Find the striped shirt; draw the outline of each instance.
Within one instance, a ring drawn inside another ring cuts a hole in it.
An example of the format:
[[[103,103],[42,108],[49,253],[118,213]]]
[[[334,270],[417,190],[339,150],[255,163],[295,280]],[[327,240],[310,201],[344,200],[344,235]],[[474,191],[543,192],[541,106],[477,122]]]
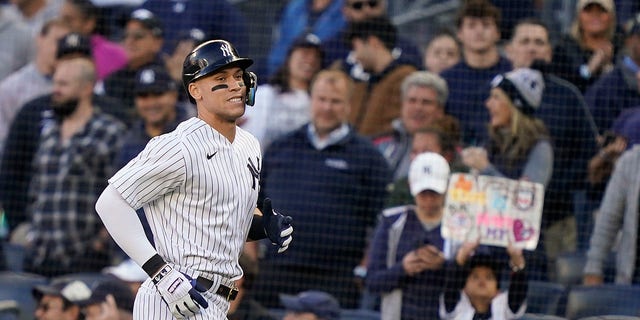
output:
[[[210,279],[218,277],[233,280],[240,278],[243,272],[237,261],[246,240],[256,205],[259,187],[258,179],[261,163],[260,145],[252,135],[238,127],[233,143],[229,142],[225,137],[199,118],[192,118],[182,123],[172,132],[153,138],[141,153],[118,172],[108,181],[134,209],[143,208],[153,233],[156,250],[168,262],[177,266],[182,271],[196,272]]]

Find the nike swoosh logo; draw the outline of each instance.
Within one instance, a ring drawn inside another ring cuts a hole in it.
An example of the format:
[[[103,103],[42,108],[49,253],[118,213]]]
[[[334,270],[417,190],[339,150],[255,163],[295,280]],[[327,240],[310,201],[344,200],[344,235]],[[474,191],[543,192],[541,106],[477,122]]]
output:
[[[207,154],[206,156],[208,160],[209,160],[218,153],[216,152],[218,151],[214,152],[213,154]]]

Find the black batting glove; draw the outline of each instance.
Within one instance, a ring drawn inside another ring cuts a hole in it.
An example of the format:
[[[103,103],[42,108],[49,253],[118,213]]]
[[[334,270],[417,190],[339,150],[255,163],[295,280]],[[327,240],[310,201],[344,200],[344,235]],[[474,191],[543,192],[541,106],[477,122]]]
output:
[[[278,246],[278,253],[281,253],[287,250],[292,238],[293,227],[291,226],[292,218],[291,216],[284,216],[272,209],[271,201],[269,198],[265,198],[263,204],[263,222],[265,233],[272,243],[273,244]]]

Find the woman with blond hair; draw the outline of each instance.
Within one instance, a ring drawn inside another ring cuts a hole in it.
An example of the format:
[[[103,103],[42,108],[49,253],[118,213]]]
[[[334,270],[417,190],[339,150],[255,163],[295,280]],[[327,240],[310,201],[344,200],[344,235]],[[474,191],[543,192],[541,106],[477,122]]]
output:
[[[616,55],[621,45],[620,37],[616,32],[617,25],[615,7],[613,0],[578,0],[576,7],[576,16],[572,23],[569,33],[563,36],[553,53],[553,72],[577,86],[582,93],[603,74],[612,70]]]
[[[490,139],[486,147],[469,147],[463,150],[462,155],[465,164],[480,174],[506,177],[512,179],[522,179],[547,185],[551,177],[553,166],[553,152],[546,128],[542,121],[534,116],[535,110],[539,107],[544,86],[543,78],[540,72],[536,70],[521,68],[495,77],[492,82],[492,87],[490,95],[485,104],[490,115],[489,130]]]

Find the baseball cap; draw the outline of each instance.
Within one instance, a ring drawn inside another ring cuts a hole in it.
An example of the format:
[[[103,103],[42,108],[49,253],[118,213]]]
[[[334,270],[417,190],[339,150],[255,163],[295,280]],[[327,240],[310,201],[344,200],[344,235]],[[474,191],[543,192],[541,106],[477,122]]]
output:
[[[496,75],[491,82],[491,88],[499,87],[508,95],[515,107],[526,115],[532,115],[540,105],[544,88],[544,80],[541,71],[528,68],[520,68],[503,74]]]
[[[70,302],[76,304],[80,301],[87,299],[91,296],[91,290],[84,282],[77,280],[73,280],[71,281],[65,281],[55,282],[45,285],[37,285],[32,290],[32,295],[38,300],[45,295],[58,296],[69,301]]]
[[[87,298],[80,300],[77,304],[82,307],[85,307],[90,305],[104,302],[109,294],[113,296],[117,306],[119,309],[126,310],[133,313],[133,308],[135,297],[130,288],[122,282],[117,280],[115,281],[102,281],[97,283],[91,291],[91,295]]]
[[[321,47],[321,42],[320,38],[316,35],[312,33],[307,33],[296,38],[293,42],[291,46],[291,49],[301,47],[317,48],[320,49]]]
[[[132,259],[128,259],[123,261],[119,264],[115,266],[111,266],[103,269],[103,273],[111,275],[122,281],[129,282],[143,282],[149,277],[145,271],[136,263]]]
[[[298,312],[307,312],[312,313],[322,319],[327,319],[331,320],[335,319],[339,319],[341,310],[338,301],[333,296],[323,291],[309,290],[310,291],[305,291],[295,295],[279,294],[280,301],[283,307],[287,310]]]
[[[584,8],[591,4],[598,4],[608,12],[614,12],[614,5],[613,0],[579,0],[576,6],[577,12],[584,10]]]
[[[159,66],[151,66],[139,70],[136,77],[134,92],[137,95],[144,93],[162,93],[170,91],[177,91],[177,84],[163,67]]]
[[[163,27],[162,23],[159,18],[155,16],[152,12],[146,9],[137,9],[132,12],[130,16],[128,21],[138,21],[147,29],[151,31],[154,36],[159,37],[163,36]]]
[[[190,28],[192,29],[185,30],[181,30],[178,35],[178,40],[191,40],[195,43],[195,47],[196,46],[202,43],[207,40],[206,34],[202,29],[198,28]]]
[[[59,40],[58,41],[58,45],[56,53],[56,58],[59,59],[62,57],[73,54],[77,54],[88,57],[92,57],[92,52],[90,40],[87,36],[75,32],[71,32],[66,35]]]
[[[449,165],[446,159],[437,153],[431,152],[426,152],[418,155],[411,161],[409,172],[409,184],[411,193],[414,197],[424,190],[431,190],[443,195],[447,189],[450,171]]]

